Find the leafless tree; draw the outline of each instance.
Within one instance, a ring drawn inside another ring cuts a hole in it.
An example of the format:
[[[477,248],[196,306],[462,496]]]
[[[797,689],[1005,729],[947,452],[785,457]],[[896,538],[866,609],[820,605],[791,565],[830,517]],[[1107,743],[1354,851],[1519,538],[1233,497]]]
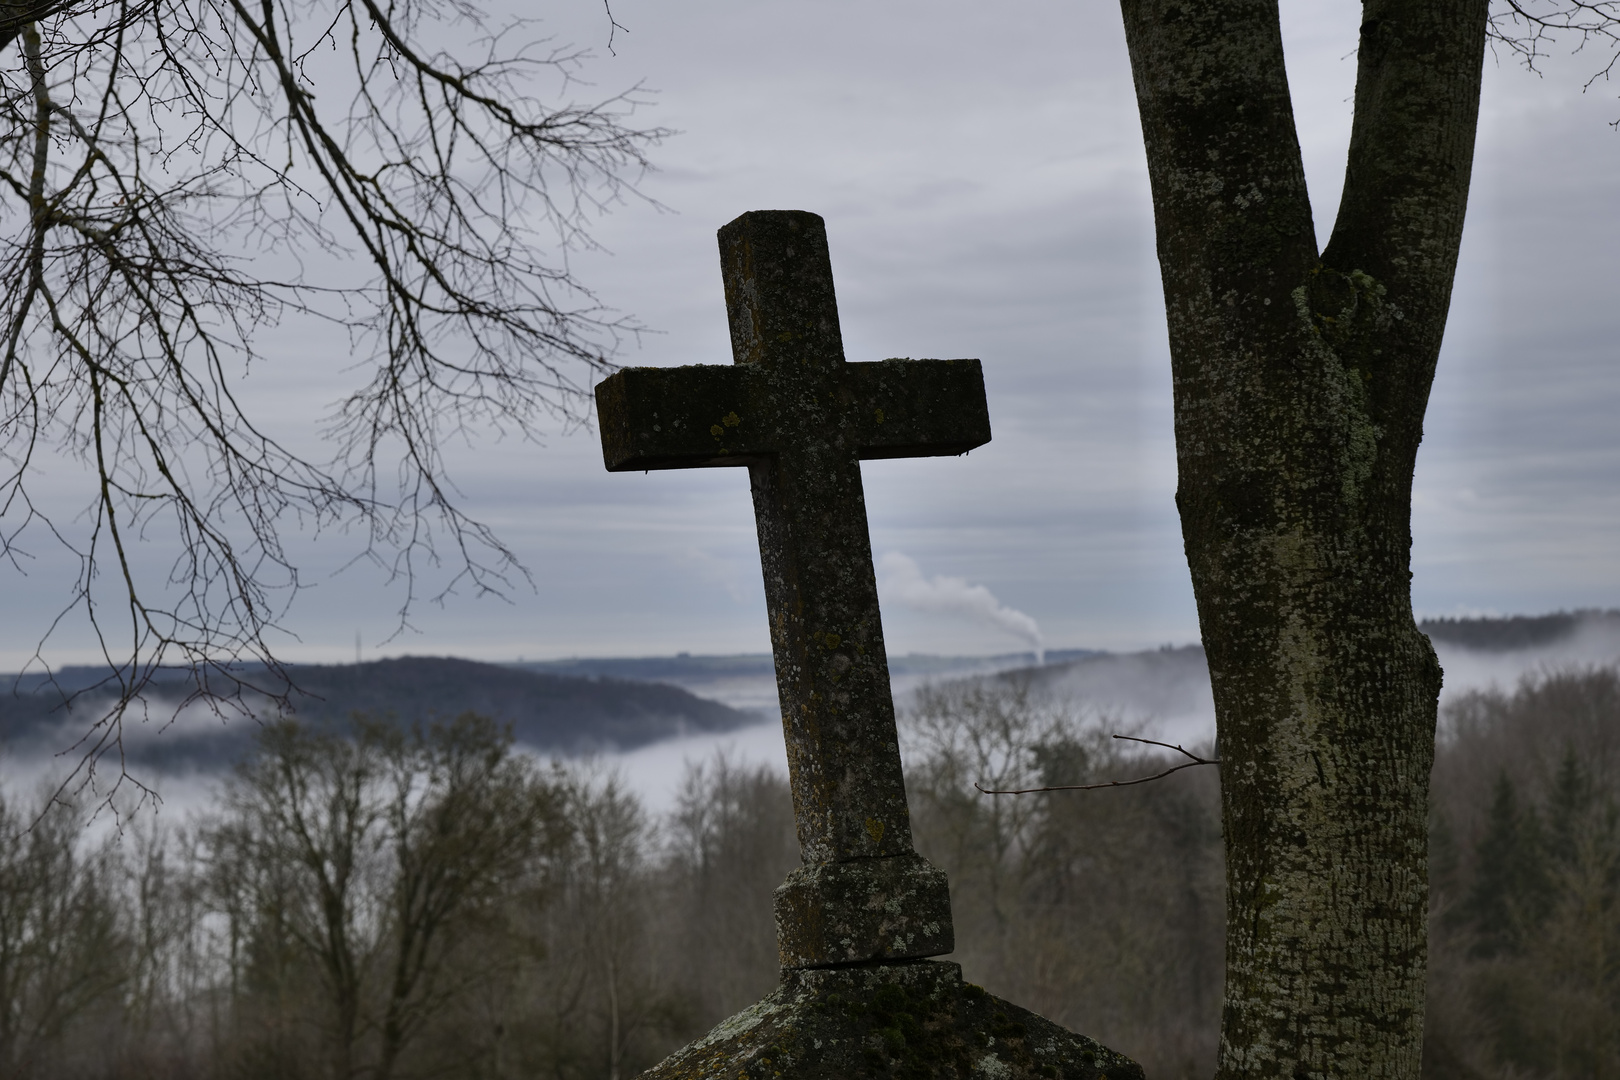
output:
[[[1620,59],[1620,5],[1610,0],[1499,0],[1490,10],[1488,36],[1492,45],[1519,59],[1529,70],[1537,71],[1542,60],[1553,50],[1581,52],[1590,51],[1599,59],[1586,83],[1587,88],[1600,81],[1608,81]]]
[[[1165,772],[1172,759],[1144,749],[1146,741],[1115,739],[1116,723],[1077,704],[1043,696],[1023,680],[1012,677],[927,688],[902,720],[907,739],[908,791],[919,849],[950,876],[959,960],[968,978],[1131,1055],[1153,1076],[1204,1077],[1213,1069],[1220,979],[1221,876],[1216,770],[1196,770],[1139,786],[1128,781]],[[1118,789],[1075,796],[1068,789],[1093,785]],[[1020,796],[987,797],[983,790],[1030,790]]]
[[[83,842],[77,805],[52,799],[48,788],[30,807],[0,796],[0,1078],[20,1080],[51,1074],[67,1043],[67,1037],[94,1009],[118,1006],[125,979],[128,942],[120,923],[110,848]]]
[[[385,730],[382,741],[389,766],[385,818],[391,861],[387,910],[387,975],[382,981],[377,1062],[370,1074],[377,1080],[391,1080],[404,1048],[433,1023],[445,1006],[487,975],[488,964],[454,965],[450,958],[468,942],[500,947],[511,901],[521,896],[542,854],[565,842],[561,794],[541,779],[530,758],[515,753],[492,721],[468,713],[447,725],[437,725],[406,738]]]
[[[539,959],[509,995],[504,1022],[513,1074],[567,1079],[629,1077],[644,1070],[680,1044],[670,1036],[673,1018],[691,992],[680,971],[662,965],[653,937],[664,895],[652,860],[654,828],[638,798],[616,776],[588,763],[558,768],[553,779],[561,795],[568,836],[546,861],[546,905],[531,912]]]
[[[1034,693],[1028,681],[976,681],[924,687],[903,719],[907,740],[918,762],[910,771],[909,795],[928,834],[918,843],[949,850],[948,865],[972,870],[971,875],[953,883],[953,901],[958,910],[982,901],[999,936],[1008,930],[1016,860],[1045,804],[1035,799],[983,799],[976,785],[1001,790],[1035,786],[1041,775],[1041,751],[1071,733],[1076,726],[1069,710]]]
[[[268,728],[257,753],[228,790],[223,817],[207,831],[208,878],[220,887],[218,910],[241,924],[230,939],[244,942],[238,963],[253,1009],[274,1016],[282,1012],[269,998],[286,986],[295,989],[290,1016],[320,1033],[330,1074],[390,1080],[402,1057],[447,1006],[500,967],[498,961],[462,962],[465,947],[480,946],[487,956],[500,956],[503,925],[548,841],[557,836],[558,798],[528,757],[512,753],[509,739],[489,720],[469,715],[408,734],[381,723],[360,721],[351,735],[316,732],[286,721]]]
[[[768,994],[778,980],[779,964],[772,899],[774,891],[801,860],[786,777],[764,765],[747,766],[718,753],[711,761],[690,766],[669,822],[666,871],[672,899],[657,927],[658,947],[669,956],[668,965],[691,980],[690,999],[697,1019],[711,1024],[741,1011]]]
[[[144,816],[128,822],[117,850],[120,885],[118,900],[127,948],[120,1036],[115,1054],[104,1043],[100,1052],[128,1064],[132,1071],[175,1074],[177,1063],[192,1060],[204,1045],[206,1034],[205,1009],[217,966],[210,963],[197,927],[207,913],[193,877],[189,835],[166,827],[154,818]]]
[[[1219,726],[1228,937],[1219,1080],[1327,1075],[1417,1076],[1423,1043],[1427,943],[1427,805],[1442,670],[1412,614],[1410,556],[1412,479],[1454,284],[1471,179],[1487,41],[1493,40],[1534,66],[1550,44],[1593,47],[1600,78],[1612,70],[1620,33],[1620,7],[1611,0],[1362,0],[1353,116],[1342,192],[1327,245],[1320,245],[1306,180],[1291,97],[1277,0],[1120,0],[1151,184],[1174,392],[1179,514]]]
[[[1531,1076],[1557,1078],[1620,1076],[1620,672],[1612,667],[1550,671],[1527,677],[1511,693],[1493,689],[1462,694],[1445,708],[1436,761],[1431,825],[1436,867],[1432,912],[1434,966],[1430,980],[1424,1072],[1435,1079]]]
[[[542,422],[583,417],[586,387],[634,325],[605,307],[572,273],[568,252],[590,246],[589,219],[633,189],[660,129],[631,126],[640,88],[589,103],[577,101],[582,53],[552,46],[523,23],[499,24],[471,0],[10,0],[0,4],[0,48],[16,41],[0,80],[0,555],[20,574],[43,553],[77,566],[60,612],[43,628],[37,664],[64,625],[82,620],[92,631],[120,704],[82,742],[88,765],[119,747],[122,713],[161,664],[189,665],[199,696],[231,701],[256,661],[277,667],[268,636],[302,583],[283,536],[288,528],[354,530],[363,554],[402,584],[401,628],[430,564],[439,591],[503,592],[527,574],[497,536],[463,510],[445,474],[444,439],[477,431],[533,436]],[[315,453],[249,409],[246,376],[274,352],[263,342],[278,329],[327,333],[335,362],[353,363],[354,387],[320,419],[332,450]]]
[[[623,1080],[625,1052],[638,1026],[648,1018],[640,1004],[632,958],[647,945],[642,935],[647,922],[646,895],[637,887],[644,868],[650,826],[638,801],[612,776],[599,784],[576,780],[569,793],[569,819],[573,826],[570,859],[570,900],[576,917],[581,975],[598,990],[601,1009],[606,1022],[601,1058],[607,1080]]]

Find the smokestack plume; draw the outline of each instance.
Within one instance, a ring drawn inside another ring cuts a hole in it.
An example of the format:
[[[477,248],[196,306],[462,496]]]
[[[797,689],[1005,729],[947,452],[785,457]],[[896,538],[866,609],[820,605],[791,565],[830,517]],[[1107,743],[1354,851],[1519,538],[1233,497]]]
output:
[[[984,585],[971,585],[963,578],[947,576],[925,577],[915,560],[900,552],[891,551],[884,554],[878,564],[879,587],[885,600],[922,612],[953,615],[996,628],[1028,644],[1034,651],[1038,665],[1044,664],[1044,640],[1036,620],[1022,612],[1003,605]]]

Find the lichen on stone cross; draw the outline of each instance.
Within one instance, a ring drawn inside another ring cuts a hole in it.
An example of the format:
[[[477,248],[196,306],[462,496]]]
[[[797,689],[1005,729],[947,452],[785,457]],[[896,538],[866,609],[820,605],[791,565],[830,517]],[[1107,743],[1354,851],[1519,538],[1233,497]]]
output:
[[[844,357],[824,224],[817,215],[794,210],[746,213],[720,230],[719,241],[735,365],[624,369],[596,387],[605,462],[610,471],[729,466],[749,468],[802,862],[776,894],[778,937],[783,966],[791,969],[933,956],[952,951],[953,941],[946,877],[913,851],[859,463],[863,459],[963,454],[991,439],[981,366],[977,360],[892,360],[849,364]]]
[[[824,226],[817,216],[798,211],[745,213],[719,232],[735,365],[624,369],[596,387],[605,461],[611,471],[734,465],[749,468],[803,864],[775,893],[782,980],[776,991],[642,1074],[641,1080],[840,1080],[863,1075],[953,1080],[1142,1080],[1141,1068],[1121,1055],[964,982],[958,964],[924,959],[950,951],[954,945],[946,878],[913,851],[861,484],[860,459],[964,453],[991,438],[979,361],[844,361]]]

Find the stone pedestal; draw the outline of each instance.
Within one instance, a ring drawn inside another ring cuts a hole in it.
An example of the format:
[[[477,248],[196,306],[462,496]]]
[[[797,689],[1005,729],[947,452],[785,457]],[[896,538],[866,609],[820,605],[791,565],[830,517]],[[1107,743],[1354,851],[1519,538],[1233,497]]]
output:
[[[890,1077],[913,1080],[1142,1080],[1142,1068],[1126,1057],[963,981],[959,966],[949,962],[915,961],[813,969],[786,969],[777,991],[641,1075],[640,1080],[854,1080]]]
[[[774,901],[780,958],[783,968],[827,967],[858,962],[918,959],[952,952],[954,941],[947,876],[916,854],[905,856],[806,866],[794,870],[775,893]]]

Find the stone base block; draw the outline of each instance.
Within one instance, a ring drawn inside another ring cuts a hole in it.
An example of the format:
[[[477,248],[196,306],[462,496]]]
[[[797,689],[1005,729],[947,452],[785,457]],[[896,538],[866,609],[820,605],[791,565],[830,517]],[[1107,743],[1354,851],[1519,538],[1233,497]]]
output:
[[[780,963],[785,968],[819,967],[861,962],[923,958],[948,953],[955,949],[947,876],[918,855],[910,855],[798,867],[774,893]]]
[[[1142,1069],[1130,1059],[962,981],[959,965],[947,962],[917,961],[825,969],[786,970],[775,993],[642,1074],[640,1080],[880,1080],[1142,1080]]]

